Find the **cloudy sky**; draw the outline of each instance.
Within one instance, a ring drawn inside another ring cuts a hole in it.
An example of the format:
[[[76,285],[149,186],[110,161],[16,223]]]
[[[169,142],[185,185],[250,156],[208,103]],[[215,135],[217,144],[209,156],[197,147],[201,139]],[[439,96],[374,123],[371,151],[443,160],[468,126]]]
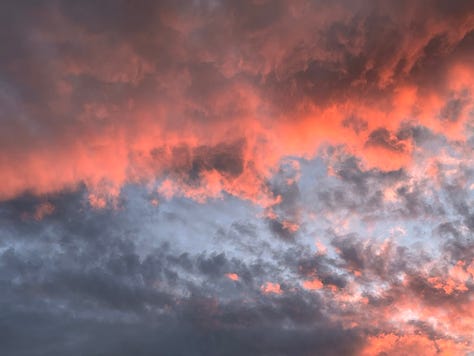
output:
[[[474,355],[474,0],[164,0],[35,1],[5,0],[0,5],[0,353],[7,356],[66,355],[362,355]]]

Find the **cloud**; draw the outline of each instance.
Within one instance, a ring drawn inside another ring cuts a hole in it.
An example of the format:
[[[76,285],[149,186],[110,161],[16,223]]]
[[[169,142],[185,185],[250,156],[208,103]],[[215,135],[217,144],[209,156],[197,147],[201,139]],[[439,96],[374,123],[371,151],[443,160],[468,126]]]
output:
[[[231,233],[214,240],[211,226],[206,225],[206,234],[199,236],[194,228],[182,233],[187,241],[183,252],[176,243],[170,244],[162,234],[154,232],[152,240],[146,240],[146,221],[153,220],[162,225],[176,202],[163,203],[156,207],[148,204],[146,188],[129,192],[119,210],[95,210],[88,207],[87,189],[48,197],[50,204],[55,206],[54,212],[40,220],[22,218],[23,209],[37,206],[38,197],[28,196],[2,204],[2,226],[8,226],[8,233],[2,234],[1,274],[0,279],[5,291],[1,303],[15,306],[4,319],[11,333],[4,350],[26,355],[48,342],[53,352],[80,352],[91,349],[118,353],[133,350],[147,355],[159,349],[182,355],[197,350],[201,353],[273,352],[311,354],[315,351],[330,354],[372,354],[383,351],[438,347],[441,352],[470,350],[470,336],[472,280],[472,256],[449,255],[454,251],[448,242],[439,249],[446,256],[440,259],[426,250],[414,250],[403,246],[396,239],[381,241],[364,238],[356,233],[345,235],[329,233],[330,242],[324,255],[312,249],[301,238],[281,249],[272,237],[266,242],[262,233],[267,226],[230,222]],[[192,240],[206,236],[211,247],[191,248]],[[247,239],[253,242],[244,251],[239,248]],[[116,344],[118,334],[124,343],[123,350]],[[456,315],[463,315],[463,323],[459,323]],[[21,342],[31,334],[30,343]],[[251,335],[259,335],[259,344]],[[159,338],[150,337],[156,333],[161,334]],[[443,323],[433,323],[433,317]],[[52,339],[52,333],[62,336]]]
[[[442,1],[427,7],[422,2],[394,4],[388,1],[375,5],[362,1],[339,1],[333,4],[247,2],[241,6],[226,2],[182,4],[167,2],[130,6],[125,2],[78,6],[60,2],[39,6],[4,4],[5,12],[13,15],[1,25],[12,30],[14,38],[6,42],[2,64],[5,79],[2,94],[2,170],[4,176],[1,193],[4,200],[28,191],[40,194],[72,189],[85,182],[100,206],[116,195],[123,185],[132,182],[161,180],[171,170],[184,168],[186,153],[194,157],[190,173],[195,176],[214,169],[219,187],[203,179],[202,192],[196,193],[183,181],[176,190],[201,199],[223,191],[268,205],[272,200],[258,192],[282,158],[288,155],[312,157],[322,143],[344,144],[370,166],[391,170],[410,165],[412,152],[410,139],[398,139],[395,134],[405,120],[414,120],[434,131],[458,138],[469,113],[472,71],[465,60],[470,52],[470,5],[463,3],[448,6]],[[380,160],[380,154],[391,156],[390,160]]]
[[[133,1],[73,2],[59,0],[38,4],[3,1],[0,5],[0,124],[0,283],[2,291],[0,298],[0,352],[14,355],[73,354],[118,354],[231,355],[235,354],[292,355],[464,354],[472,351],[474,271],[472,234],[474,230],[473,101],[474,6],[472,1],[348,1]]]

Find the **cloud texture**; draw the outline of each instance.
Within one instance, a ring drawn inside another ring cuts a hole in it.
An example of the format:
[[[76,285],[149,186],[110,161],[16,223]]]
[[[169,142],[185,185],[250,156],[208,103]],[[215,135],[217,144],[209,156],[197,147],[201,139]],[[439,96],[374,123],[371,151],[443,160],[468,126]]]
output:
[[[474,351],[474,208],[474,101],[474,4],[471,0],[237,1],[70,1],[53,0],[42,2],[2,1],[0,7],[0,282],[3,291],[0,300],[0,352],[10,355],[94,354],[193,355],[468,355]]]

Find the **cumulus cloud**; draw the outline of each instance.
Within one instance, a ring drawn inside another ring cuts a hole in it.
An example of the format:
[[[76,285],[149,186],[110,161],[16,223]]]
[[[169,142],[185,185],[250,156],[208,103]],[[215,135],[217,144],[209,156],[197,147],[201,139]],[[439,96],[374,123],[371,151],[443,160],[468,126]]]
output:
[[[415,120],[435,131],[459,138],[471,106],[472,72],[467,60],[471,51],[472,11],[467,1],[447,6],[443,0],[432,4],[384,1],[376,5],[361,0],[354,2],[250,2],[146,3],[111,2],[79,5],[64,1],[53,1],[41,6],[4,2],[4,14],[11,14],[2,22],[3,32],[13,34],[4,44],[2,98],[2,199],[27,191],[45,193],[71,189],[84,182],[96,194],[115,195],[126,182],[162,180],[170,168],[182,169],[187,149],[197,155],[192,174],[214,170],[215,178],[202,177],[203,196],[216,194],[212,187],[219,181],[218,190],[270,204],[251,187],[261,186],[284,156],[294,154],[312,157],[321,143],[343,144],[372,166],[391,170],[408,165],[413,152],[411,140],[397,138],[396,132],[405,120]],[[205,152],[212,147],[220,151],[237,141],[238,162],[223,163],[223,153]],[[180,190],[191,189],[185,183]],[[379,159],[388,154],[389,160]]]
[[[54,0],[41,3],[3,1],[0,5],[0,173],[0,329],[0,352],[15,355],[83,354],[264,355],[292,355],[467,354],[474,351],[472,340],[474,276],[474,178],[473,93],[474,8],[473,1],[345,1],[122,1],[78,2]]]

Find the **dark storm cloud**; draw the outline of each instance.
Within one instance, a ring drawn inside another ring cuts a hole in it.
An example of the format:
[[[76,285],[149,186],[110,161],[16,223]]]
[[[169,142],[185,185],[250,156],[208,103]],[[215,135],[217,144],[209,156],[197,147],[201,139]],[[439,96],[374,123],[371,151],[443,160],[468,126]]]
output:
[[[335,321],[338,317],[362,320],[359,306],[352,304],[341,309],[336,295],[329,294],[332,287],[337,291],[349,291],[355,280],[367,288],[363,295],[368,299],[364,311],[375,318],[406,296],[430,306],[467,303],[474,288],[469,281],[464,289],[447,292],[429,279],[445,280],[451,261],[434,261],[429,254],[388,243],[363,243],[360,236],[328,233],[338,256],[311,253],[308,247],[296,242],[284,249],[275,248],[256,238],[256,226],[242,222],[234,223],[212,252],[179,252],[169,243],[147,248],[144,255],[138,252],[137,228],[144,217],[134,216],[127,201],[123,201],[122,210],[89,210],[83,191],[40,197],[26,196],[1,204],[2,225],[7,227],[8,234],[2,234],[2,245],[0,282],[2,286],[2,329],[6,330],[3,349],[14,355],[57,353],[79,354],[83,353],[146,354],[164,353],[181,355],[228,354],[326,354],[330,355],[355,354],[363,347],[367,335],[377,335],[378,330],[365,321],[358,328],[346,328]],[[362,187],[368,183],[359,177],[384,176],[387,180],[403,177],[403,173],[362,172],[354,162],[341,165],[340,179],[346,183]],[[267,252],[269,259],[242,259],[229,256],[225,250],[245,239],[253,239],[253,243],[247,247],[255,257]],[[22,218],[23,212],[47,199],[56,209],[41,220]],[[453,240],[445,244],[444,252],[458,254],[452,258],[469,258],[470,245],[464,239],[464,249],[455,249]],[[316,278],[323,284],[321,294],[304,290],[298,283]],[[279,281],[283,294],[263,294],[261,288],[266,281]],[[384,284],[384,292],[375,293],[369,287],[375,280]],[[433,331],[423,324],[416,324],[421,331],[433,336]],[[435,262],[435,269],[423,273],[423,266]],[[226,273],[236,273],[240,280],[234,281],[226,277]],[[402,274],[406,275],[404,285],[399,279]],[[377,327],[387,327],[381,320]],[[297,194],[293,203],[300,201]],[[354,271],[362,274],[354,277]]]
[[[261,295],[260,284],[276,275],[277,266],[269,263],[248,263],[235,258],[228,258],[224,252],[204,254],[177,253],[167,244],[149,250],[145,256],[138,255],[133,229],[120,212],[107,212],[91,214],[90,210],[78,209],[83,198],[81,194],[71,193],[48,197],[58,212],[25,228],[21,219],[14,220],[28,205],[25,201],[33,199],[28,197],[2,204],[2,208],[11,207],[9,216],[3,215],[4,223],[7,218],[12,240],[3,235],[2,246],[11,245],[0,255],[2,295],[0,302],[2,306],[3,351],[13,355],[41,355],[49,353],[90,354],[112,353],[124,355],[134,351],[143,354],[163,353],[180,355],[223,354],[234,355],[246,353],[290,355],[294,353],[312,355],[316,349],[328,355],[346,353],[360,346],[362,336],[358,330],[347,330],[332,322],[319,311],[323,302],[318,296],[305,294],[300,289],[291,292],[283,285],[286,294],[281,296]],[[229,272],[237,273],[242,279],[234,282],[224,276]],[[19,234],[23,234],[21,245],[13,244]],[[296,261],[300,252],[293,250],[291,258]],[[249,303],[238,302],[244,295],[250,298]],[[33,249],[31,239],[41,238]],[[283,323],[295,325],[289,329],[282,328]],[[254,342],[257,334],[259,342]]]
[[[240,354],[244,352],[263,354],[276,353],[287,355],[294,353],[312,355],[315,351],[329,355],[350,354],[361,346],[364,330],[343,328],[329,320],[327,314],[334,316],[340,313],[335,304],[331,306],[323,295],[307,293],[300,288],[295,288],[291,280],[280,282],[284,295],[262,295],[259,286],[267,280],[279,280],[281,265],[304,280],[318,277],[326,287],[347,288],[353,268],[361,270],[363,283],[373,281],[372,274],[393,286],[382,296],[368,294],[370,305],[376,310],[392,304],[402,290],[395,277],[402,272],[410,274],[410,292],[428,303],[449,302],[467,297],[466,293],[447,294],[427,282],[427,277],[416,272],[423,259],[404,249],[389,244],[381,254],[379,245],[362,245],[358,236],[333,236],[333,245],[338,248],[340,259],[311,254],[306,247],[297,245],[284,251],[270,250],[273,262],[251,262],[229,257],[219,249],[211,253],[177,253],[168,243],[149,250],[145,256],[138,255],[133,226],[120,211],[100,211],[93,214],[85,207],[83,194],[71,193],[67,195],[49,196],[48,200],[58,209],[41,221],[21,220],[22,211],[35,203],[34,198],[28,197],[2,204],[3,212],[8,205],[10,214],[2,216],[15,235],[22,233],[25,245],[7,248],[1,255],[3,292],[2,305],[9,305],[15,299],[15,306],[3,319],[9,336],[4,349],[18,355],[50,352],[62,353],[99,352],[152,354],[158,350],[174,354]],[[234,231],[252,237],[253,227],[237,224]],[[225,277],[225,273],[237,273],[241,280],[234,282]],[[31,249],[31,239],[41,237],[37,247]],[[265,244],[255,243],[253,249],[265,249]],[[30,335],[31,343],[18,345]],[[239,302],[245,296],[250,298],[248,304]],[[10,244],[14,241],[4,237],[3,244]],[[255,335],[259,335],[260,343],[255,343]],[[288,323],[294,326],[289,329],[283,327]],[[49,343],[48,349],[38,346]]]
[[[361,336],[353,331],[342,331],[336,327],[322,325],[306,329],[290,329],[284,330],[266,324],[249,327],[228,327],[224,325],[203,328],[198,320],[203,321],[214,316],[198,305],[194,304],[180,314],[182,318],[191,321],[184,323],[172,318],[161,322],[150,321],[146,323],[124,322],[105,323],[98,320],[78,320],[68,316],[54,315],[12,313],[6,322],[19,321],[29,327],[20,329],[13,322],[10,328],[18,337],[4,340],[5,350],[16,355],[40,355],[45,354],[37,348],[45,344],[49,345],[47,352],[56,353],[67,353],[71,355],[112,353],[116,355],[128,355],[132,353],[143,355],[155,355],[159,353],[178,355],[231,355],[252,354],[269,354],[290,355],[296,352],[301,355],[313,355],[315,349],[327,355],[349,354],[361,346]],[[70,337],[63,335],[65,330],[70,331]],[[54,335],[62,335],[62,339],[58,340]],[[33,339],[27,334],[33,333]],[[259,313],[258,309],[250,312]]]

